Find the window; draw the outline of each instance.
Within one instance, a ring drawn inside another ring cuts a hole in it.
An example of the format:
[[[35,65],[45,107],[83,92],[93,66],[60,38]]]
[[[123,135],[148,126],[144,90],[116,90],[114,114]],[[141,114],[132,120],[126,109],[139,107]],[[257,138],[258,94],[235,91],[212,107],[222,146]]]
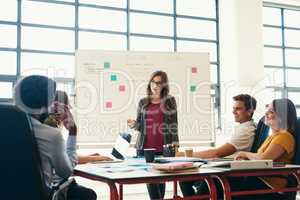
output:
[[[148,34],[166,36],[173,36],[173,31],[174,27],[173,23],[173,19],[172,17],[164,16],[153,15],[147,14],[134,13],[130,15],[130,30],[134,33]]]
[[[157,12],[166,13],[173,13],[173,0],[162,0],[164,1],[158,0],[150,0],[152,1],[146,0],[130,0],[130,7],[131,9],[140,10]]]
[[[102,1],[96,0],[79,0],[79,3],[82,4],[98,5],[102,6],[115,7],[125,8],[126,6],[126,0],[100,0]]]
[[[26,23],[41,24],[48,25],[65,26],[70,27],[74,26],[75,15],[75,11],[74,7],[70,5],[58,4],[46,4],[42,2],[26,1],[25,0],[22,4],[22,22]]]
[[[149,38],[145,37],[136,37],[132,36],[131,39],[131,50],[138,51],[165,51],[169,52],[174,50],[174,41],[170,39]]]
[[[151,51],[210,52],[211,75],[216,101],[216,105],[220,105],[218,96],[219,92],[219,60],[218,49],[219,49],[217,8],[218,0],[117,0],[58,0],[54,1],[36,0],[25,0],[21,1],[13,0],[2,0],[0,8],[0,79],[1,99],[12,98],[11,90],[14,83],[20,76],[35,74],[46,75],[56,80],[60,88],[66,89],[69,93],[73,93],[74,80],[74,58],[75,50],[79,48],[88,49]],[[289,52],[290,63],[296,63],[297,52]],[[270,43],[275,45],[276,37]]]
[[[21,72],[21,76],[37,74],[48,76],[51,77],[58,77],[73,78],[74,76],[74,68],[75,64],[74,60],[74,56],[70,56],[58,55],[51,54],[31,53],[22,53],[21,60],[22,65]]]
[[[23,27],[22,30],[22,40],[21,47],[25,49],[37,50],[56,51],[74,52],[74,33],[75,32],[66,30],[50,29],[41,28],[29,27]]]
[[[216,27],[214,22],[209,21],[197,20],[193,19],[189,19],[181,18],[183,19],[178,19],[178,25],[177,23],[178,28],[177,33],[179,37],[192,38],[202,39],[213,40],[216,38]]]
[[[1,52],[0,50],[0,74],[5,75],[16,75],[16,53],[14,52]]]
[[[295,104],[298,110],[300,110],[300,103],[299,99],[300,93],[300,85],[299,81],[300,71],[300,63],[299,59],[300,55],[300,20],[299,22],[300,14],[300,10],[295,7],[282,5],[278,4],[264,3],[263,17],[264,27],[264,56],[265,72],[268,77],[268,88],[273,88],[274,92],[280,94],[280,97],[286,97],[291,99]]]
[[[17,21],[17,1],[7,0],[2,0],[0,8],[0,20],[7,21],[13,21],[13,22]]]
[[[1,93],[0,94],[0,98],[4,98],[7,99],[12,98],[12,83],[10,82],[0,82],[0,89]]]
[[[0,23],[0,36],[1,34],[0,41],[0,47],[12,48],[16,48],[17,46],[17,30],[16,26],[8,25],[1,25]]]
[[[91,29],[114,31],[125,32],[126,30],[126,12],[122,11],[109,10],[103,9],[94,8],[86,7],[79,7],[79,26],[80,28]]]
[[[126,40],[126,36],[124,35],[116,35],[104,33],[90,32],[79,31],[79,48],[82,49],[93,49],[112,50],[126,50],[126,44],[127,46]]]

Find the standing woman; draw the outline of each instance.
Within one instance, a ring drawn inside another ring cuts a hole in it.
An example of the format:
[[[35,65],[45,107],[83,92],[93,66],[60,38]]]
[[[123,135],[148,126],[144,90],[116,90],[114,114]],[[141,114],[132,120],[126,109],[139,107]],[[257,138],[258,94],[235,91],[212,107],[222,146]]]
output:
[[[177,111],[177,107],[175,99],[173,96],[169,95],[169,87],[168,78],[166,73],[162,71],[157,71],[152,74],[147,87],[147,96],[139,101],[136,120],[128,119],[127,122],[129,127],[139,131],[135,147],[136,147],[137,151],[137,155],[143,155],[143,149],[148,148],[155,148],[155,155],[162,155],[163,151],[163,145],[172,144],[178,145],[178,132]],[[165,189],[165,183],[161,183],[157,184],[147,184],[147,188],[151,199],[161,199],[164,197]]]

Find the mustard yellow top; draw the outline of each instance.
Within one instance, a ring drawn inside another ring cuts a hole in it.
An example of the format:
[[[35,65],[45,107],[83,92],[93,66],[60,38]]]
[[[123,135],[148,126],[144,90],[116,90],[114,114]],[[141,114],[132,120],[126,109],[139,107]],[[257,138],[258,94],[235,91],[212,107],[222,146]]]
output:
[[[292,134],[285,130],[280,130],[280,131],[272,133],[265,141],[258,150],[258,153],[262,153],[266,151],[268,147],[272,144],[280,145],[285,151],[283,155],[273,161],[276,162],[283,162],[287,164],[291,163],[292,160],[295,152],[295,142],[294,138]],[[282,188],[286,187],[288,181],[284,178],[274,178],[272,177],[264,178],[260,177],[265,183],[273,188]]]

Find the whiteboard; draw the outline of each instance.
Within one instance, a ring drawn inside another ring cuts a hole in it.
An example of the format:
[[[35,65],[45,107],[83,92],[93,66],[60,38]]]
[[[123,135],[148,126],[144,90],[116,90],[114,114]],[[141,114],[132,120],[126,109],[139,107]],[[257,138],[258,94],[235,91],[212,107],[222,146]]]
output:
[[[76,53],[75,88],[75,114],[78,127],[78,138],[79,142],[98,143],[109,144],[114,143],[118,133],[131,131],[127,126],[127,118],[135,119],[137,112],[137,106],[140,99],[146,96],[146,88],[150,77],[153,72],[159,70],[165,71],[168,75],[170,87],[170,94],[175,97],[178,109],[178,132],[180,143],[187,142],[193,143],[202,142],[200,143],[213,141],[210,88],[209,53],[203,53],[143,52],[115,51],[86,50],[78,50]],[[133,133],[133,138],[137,135]]]

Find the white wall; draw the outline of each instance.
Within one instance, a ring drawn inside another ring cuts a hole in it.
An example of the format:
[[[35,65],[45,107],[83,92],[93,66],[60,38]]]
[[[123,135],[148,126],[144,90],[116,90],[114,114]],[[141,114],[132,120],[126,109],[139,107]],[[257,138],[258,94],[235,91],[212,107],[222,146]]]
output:
[[[232,107],[232,97],[240,93],[248,93],[256,97],[258,104],[258,112],[256,113],[256,117],[261,117],[264,113],[264,105],[272,100],[264,97],[269,93],[265,89],[265,82],[263,60],[263,43],[262,0],[220,0],[220,46],[221,90],[222,132],[231,134],[234,123],[233,124]]]

